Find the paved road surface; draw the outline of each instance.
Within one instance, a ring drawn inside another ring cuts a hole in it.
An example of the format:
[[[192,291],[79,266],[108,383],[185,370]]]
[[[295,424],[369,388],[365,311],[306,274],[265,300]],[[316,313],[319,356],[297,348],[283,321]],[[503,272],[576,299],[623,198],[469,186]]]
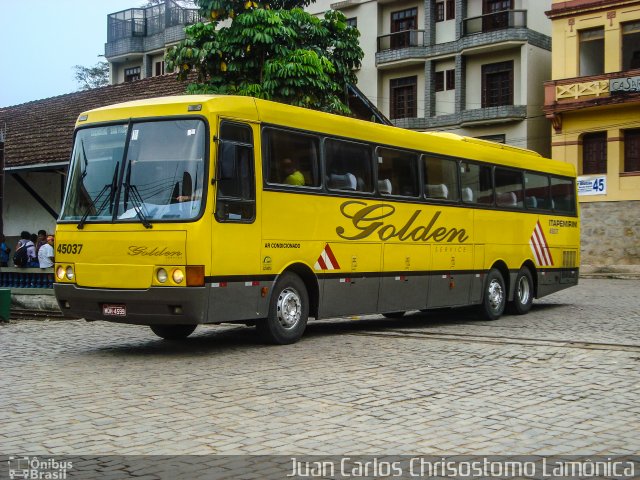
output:
[[[200,327],[189,341],[171,344],[158,339],[145,327],[75,321],[23,320],[0,326],[0,454],[340,454],[631,454],[640,452],[640,280],[586,280],[577,287],[537,301],[529,316],[506,316],[495,322],[476,321],[472,310],[416,313],[394,322],[378,316],[311,323],[303,340],[295,345],[277,347],[262,345],[251,327]]]

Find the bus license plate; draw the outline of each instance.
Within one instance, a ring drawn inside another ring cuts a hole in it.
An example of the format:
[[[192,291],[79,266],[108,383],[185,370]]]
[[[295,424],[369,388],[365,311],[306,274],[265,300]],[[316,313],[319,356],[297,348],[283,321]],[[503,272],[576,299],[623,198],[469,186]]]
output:
[[[103,304],[103,315],[108,316],[126,316],[126,306],[122,304]]]

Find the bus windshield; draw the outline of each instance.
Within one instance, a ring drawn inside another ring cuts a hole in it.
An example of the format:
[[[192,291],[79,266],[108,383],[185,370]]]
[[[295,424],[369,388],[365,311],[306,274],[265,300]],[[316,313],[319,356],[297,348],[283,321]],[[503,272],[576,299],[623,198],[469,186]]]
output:
[[[206,128],[204,122],[198,119],[180,119],[103,126],[82,129],[77,132],[69,172],[70,178],[60,220],[79,222],[79,229],[86,222],[141,222],[150,227],[150,221],[188,220],[198,217],[201,212],[205,171],[205,150]]]

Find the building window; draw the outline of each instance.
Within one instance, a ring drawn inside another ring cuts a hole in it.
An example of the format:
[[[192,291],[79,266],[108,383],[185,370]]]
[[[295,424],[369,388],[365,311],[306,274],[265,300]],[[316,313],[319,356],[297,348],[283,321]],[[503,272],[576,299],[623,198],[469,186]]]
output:
[[[640,172],[640,129],[624,130],[624,172]]]
[[[391,13],[391,33],[409,30],[415,30],[417,27],[417,8],[412,8],[404,10]]]
[[[347,18],[346,21],[347,26],[357,28],[357,17],[350,17],[352,18]]]
[[[439,71],[435,72],[435,91],[438,92],[446,90],[455,90],[455,69],[449,69],[451,70]]]
[[[509,26],[509,10],[513,10],[514,7],[513,0],[483,0],[483,31],[508,28]]]
[[[513,61],[506,61],[497,63],[484,65],[482,67],[482,108],[492,107],[513,104]]]
[[[165,62],[163,61],[157,61],[159,62],[155,62],[155,76],[160,76],[165,74]]]
[[[435,73],[435,91],[438,92],[444,91],[445,87],[444,71],[438,71],[436,72]]]
[[[445,2],[441,1],[443,2],[436,2],[435,5],[435,12],[434,14],[435,18],[435,22],[441,22],[445,20]]]
[[[390,80],[390,93],[391,102],[390,115],[391,119],[409,118],[413,118],[417,117],[417,76],[400,78]]]
[[[450,69],[445,71],[445,86],[446,90],[455,90],[455,69]]]
[[[455,0],[446,0],[445,4],[445,8],[446,20],[450,20],[455,19]]]
[[[435,22],[442,22],[442,21],[455,19],[455,0],[446,0],[444,1],[440,1],[435,3],[435,10],[434,14],[435,18]]]
[[[583,153],[582,158],[582,174],[602,174],[607,172],[607,132],[596,132],[583,135],[582,143]]]
[[[588,76],[602,74],[604,73],[604,27],[597,28],[579,31],[579,76]]]
[[[622,27],[622,70],[640,69],[640,21],[624,24]]]
[[[126,82],[130,82],[141,79],[141,67],[134,67],[132,68],[126,68],[124,71],[124,81]]]
[[[483,14],[489,14],[503,11],[513,9],[513,0],[483,0]]]
[[[474,138],[477,138],[483,140],[491,141],[497,143],[505,144],[506,142],[506,135],[504,134],[493,134],[491,135],[478,136]]]
[[[415,44],[416,40],[414,35],[414,42],[412,42],[412,31],[417,30],[417,7],[391,13],[391,33],[396,35],[391,35],[391,49],[396,49],[405,48]]]

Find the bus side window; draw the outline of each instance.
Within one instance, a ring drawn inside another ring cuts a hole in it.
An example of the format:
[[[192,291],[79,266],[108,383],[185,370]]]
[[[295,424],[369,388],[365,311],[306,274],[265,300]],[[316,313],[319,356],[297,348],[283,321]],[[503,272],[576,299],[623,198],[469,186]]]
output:
[[[552,207],[555,212],[569,215],[573,215],[576,211],[575,204],[575,185],[572,179],[555,177],[551,177],[551,187]]]
[[[378,190],[381,195],[392,195],[414,197],[419,195],[417,155],[413,153],[399,150],[378,147],[376,152],[378,175]]]
[[[524,209],[523,192],[523,176],[521,171],[508,169],[504,168],[496,167],[494,173],[494,178],[496,194],[496,205],[500,207]]]
[[[216,217],[217,221],[228,221],[251,222],[255,217],[255,180],[254,176],[252,134],[250,127],[223,121],[220,128],[220,139],[218,149],[218,159],[216,176],[217,182]]]
[[[325,147],[326,179],[327,185],[330,190],[341,190],[365,192],[373,192],[373,179],[371,161],[371,149],[369,145],[334,139],[325,139]]]
[[[457,163],[455,160],[436,157],[431,157],[427,155],[423,155],[423,160],[425,176],[425,196],[430,199],[455,201],[459,201],[458,184],[458,173]]]
[[[525,172],[525,207],[528,209],[550,209],[549,192],[549,178],[547,175],[530,172]]]
[[[320,187],[319,164],[319,139],[315,136],[274,128],[263,128],[263,139],[265,162],[265,176],[267,183],[273,184],[313,187]]]
[[[492,171],[491,167],[487,166],[464,162],[461,162],[461,184],[463,195],[463,201],[467,203],[472,203],[484,205],[493,205],[493,196]]]

